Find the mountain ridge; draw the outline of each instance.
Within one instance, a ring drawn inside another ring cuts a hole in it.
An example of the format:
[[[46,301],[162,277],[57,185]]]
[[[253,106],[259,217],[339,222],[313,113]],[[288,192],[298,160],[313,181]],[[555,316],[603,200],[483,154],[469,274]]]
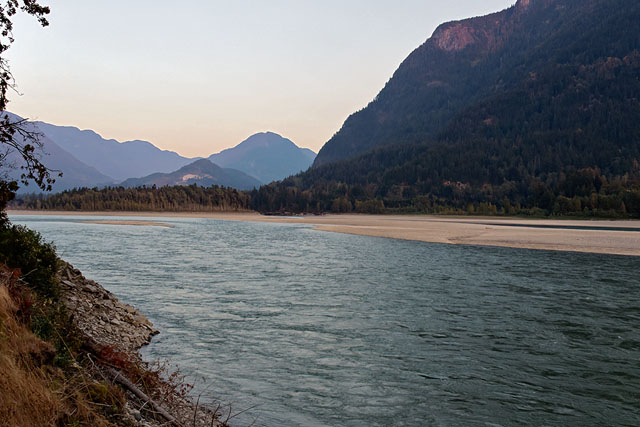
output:
[[[113,178],[113,182],[119,182],[131,178],[143,177],[157,172],[170,173],[203,157],[186,158],[171,150],[162,150],[149,141],[137,140],[121,141],[103,138],[99,133],[90,129],[83,130],[73,126],[59,126],[39,121],[33,123],[47,136],[67,151],[73,154],[82,162]],[[315,153],[308,149],[299,147],[290,140],[270,131],[254,134],[239,144],[207,157],[221,166],[242,171],[262,182],[268,182],[285,178],[308,168],[315,157]]]
[[[39,121],[33,121],[28,124],[35,127],[43,136],[49,146],[55,144],[54,155],[47,162],[47,166],[59,165],[63,166],[64,177],[54,188],[54,192],[83,186],[91,188],[97,186],[110,185],[133,178],[143,178],[155,173],[171,173],[203,157],[186,158],[171,150],[162,150],[150,142],[141,140],[120,141],[103,138],[97,131],[70,126],[61,126]],[[294,142],[275,133],[268,131],[254,134],[237,145],[210,156],[216,163],[223,163],[223,168],[239,170],[261,182],[268,182],[285,178],[308,168],[315,157],[315,153],[308,149],[298,147]],[[60,155],[65,159],[52,159]]]
[[[41,135],[37,138],[42,146],[42,151],[36,154],[40,159],[51,171],[51,177],[55,179],[55,183],[52,186],[52,191],[56,192],[70,189],[81,186],[94,186],[100,184],[109,184],[113,182],[113,178],[102,173],[96,169],[84,163],[78,159],[72,154],[65,150],[45,135]],[[7,170],[7,174],[14,179],[19,179],[21,172],[19,168],[25,163],[15,152],[10,152],[7,158],[3,159],[4,164],[13,164],[17,167],[12,170]],[[17,192],[21,194],[33,192],[39,193],[41,189],[27,185],[22,185]],[[25,120],[23,118],[13,113],[5,111],[0,113],[3,117],[6,115],[13,121]],[[31,122],[26,122],[25,125],[30,131],[37,132],[38,128]],[[63,176],[58,176],[58,172],[63,172]],[[15,136],[20,139],[20,135]]]
[[[78,159],[108,175],[113,177],[115,181],[144,176],[156,172],[171,172],[195,160],[181,156],[176,152],[168,150],[162,150],[148,141],[134,140],[121,142],[114,139],[106,139],[93,130],[82,130],[73,126],[59,126],[39,121],[35,123],[42,132],[66,150],[73,153]]]

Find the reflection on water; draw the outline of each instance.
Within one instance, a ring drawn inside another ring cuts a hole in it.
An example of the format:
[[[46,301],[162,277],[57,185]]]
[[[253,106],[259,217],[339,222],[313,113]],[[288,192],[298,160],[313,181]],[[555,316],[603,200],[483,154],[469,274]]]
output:
[[[161,332],[144,352],[146,358],[168,358],[217,397],[239,410],[256,405],[255,409],[234,419],[237,425],[247,425],[257,418],[256,425],[352,425],[640,425],[640,262],[639,258],[492,248],[450,246],[318,232],[299,225],[230,222],[210,219],[161,219],[176,228],[140,227],[77,223],[78,217],[12,217],[43,233],[46,238],[56,242],[60,255],[121,298],[145,312]]]

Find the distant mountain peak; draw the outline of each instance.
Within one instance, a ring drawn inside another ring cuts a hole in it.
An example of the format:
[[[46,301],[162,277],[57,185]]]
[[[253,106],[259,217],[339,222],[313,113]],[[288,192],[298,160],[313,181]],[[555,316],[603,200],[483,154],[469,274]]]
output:
[[[282,179],[307,169],[312,163],[315,158],[315,153],[308,149],[299,147],[291,140],[271,131],[266,131],[253,134],[236,146],[222,151],[209,157],[211,161],[223,167],[236,169],[244,172],[266,183]]]
[[[184,166],[181,170],[185,168],[194,167],[192,166],[205,167],[211,167],[211,166],[215,167],[219,167],[219,165],[217,165],[208,159],[199,159],[189,164]]]
[[[283,144],[290,144],[297,147],[292,141],[276,133],[269,131],[255,133],[250,136],[242,142],[236,147],[243,146],[261,146],[265,147]]]

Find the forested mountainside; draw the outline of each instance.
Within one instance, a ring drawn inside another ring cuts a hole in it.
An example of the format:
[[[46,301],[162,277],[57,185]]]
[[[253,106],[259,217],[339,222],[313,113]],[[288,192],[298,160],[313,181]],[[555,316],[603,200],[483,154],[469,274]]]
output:
[[[366,109],[350,117],[340,131],[321,150],[312,169],[277,185],[265,186],[253,195],[255,209],[265,211],[343,211],[391,208],[433,212],[443,208],[476,212],[480,210],[511,212],[522,211],[565,214],[640,215],[640,2],[629,0],[520,0],[515,6],[498,14],[442,25],[431,39],[409,56],[376,99]]]
[[[572,14],[575,1],[571,0],[559,7],[560,2],[548,0],[520,1],[511,8],[489,15],[441,25],[427,41],[408,56],[376,98],[364,109],[353,114],[319,152],[314,165],[318,166],[356,156],[377,147],[395,144],[408,144],[430,140],[443,130],[455,115],[474,102],[518,82],[527,71],[522,66],[527,59],[550,34],[564,26]]]

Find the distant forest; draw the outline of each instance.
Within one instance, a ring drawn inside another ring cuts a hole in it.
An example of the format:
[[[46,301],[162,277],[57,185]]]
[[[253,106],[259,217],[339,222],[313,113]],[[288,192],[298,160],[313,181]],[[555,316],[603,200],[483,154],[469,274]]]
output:
[[[214,186],[205,188],[195,185],[188,186],[142,187],[136,188],[110,187],[99,189],[76,189],[49,195],[22,195],[8,206],[15,209],[31,209],[77,211],[139,211],[200,212],[245,211],[250,209],[250,197],[248,193],[229,188]]]
[[[101,189],[76,189],[49,195],[23,195],[10,203],[10,208],[19,209],[76,211],[122,211],[191,212],[256,211],[269,214],[320,213],[367,213],[372,214],[395,213],[432,214],[495,215],[564,216],[619,218],[640,218],[640,176],[627,176],[608,178],[597,169],[588,168],[564,174],[551,174],[546,181],[530,177],[523,183],[506,182],[502,185],[495,186],[484,184],[480,189],[461,182],[445,182],[433,187],[430,195],[420,195],[413,186],[392,184],[385,189],[387,197],[379,198],[380,187],[376,185],[347,184],[333,182],[315,183],[312,190],[302,190],[294,184],[301,180],[302,176],[293,177],[282,183],[273,184],[250,192],[215,186],[206,188],[197,186],[147,187],[134,188],[112,187]],[[440,195],[432,195],[436,189]]]

